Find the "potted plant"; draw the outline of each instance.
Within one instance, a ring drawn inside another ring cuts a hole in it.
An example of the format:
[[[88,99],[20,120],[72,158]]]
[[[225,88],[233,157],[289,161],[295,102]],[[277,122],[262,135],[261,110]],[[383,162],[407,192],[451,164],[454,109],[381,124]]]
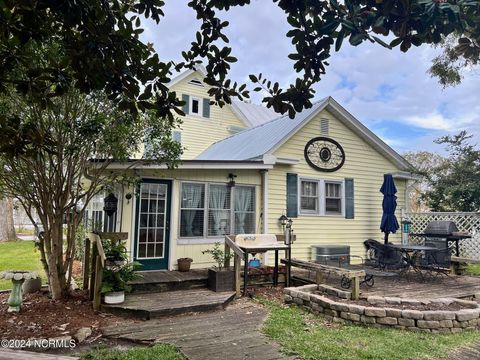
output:
[[[103,274],[103,279],[101,291],[104,296],[104,302],[107,304],[119,304],[125,302],[125,292],[131,292],[131,287],[128,283],[138,277],[136,270],[139,264],[135,262],[131,262],[118,267],[111,267],[105,270]]]
[[[179,258],[177,261],[178,267],[178,271],[183,272],[188,272],[190,269],[191,264],[193,260],[193,259],[186,257],[188,258]]]
[[[234,272],[230,268],[226,268],[225,263],[232,258],[232,253],[225,253],[221,248],[220,242],[215,242],[213,249],[202,251],[202,254],[210,254],[217,265],[213,267],[208,269],[208,289],[218,292],[225,291],[232,291],[234,286]]]
[[[125,292],[132,291],[129,282],[139,277],[135,270],[140,267],[140,264],[135,262],[128,262],[128,257],[125,245],[123,241],[103,241],[103,245],[106,259],[101,291],[104,296],[104,302],[107,304],[119,304],[124,302],[125,298]]]

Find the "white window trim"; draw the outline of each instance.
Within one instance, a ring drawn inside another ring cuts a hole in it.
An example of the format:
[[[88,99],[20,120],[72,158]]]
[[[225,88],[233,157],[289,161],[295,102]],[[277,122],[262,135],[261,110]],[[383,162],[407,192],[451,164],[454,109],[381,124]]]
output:
[[[208,236],[208,227],[209,201],[208,202],[209,197],[210,185],[226,185],[226,183],[214,182],[191,181],[185,180],[187,181],[180,181],[179,192],[179,205],[177,233],[177,244],[181,245],[196,244],[212,244],[219,241],[223,242],[224,235],[216,235]],[[204,209],[204,227],[202,236],[193,236],[189,237],[185,236],[181,236],[181,211],[187,209],[181,208],[182,192],[183,184],[204,184],[205,194],[203,211]],[[230,233],[233,234],[235,230],[235,191],[235,187],[250,187],[254,189],[254,201],[253,205],[254,223],[253,225],[255,230],[257,227],[256,219],[257,209],[257,185],[253,184],[237,184],[233,188],[230,197]]]
[[[297,191],[298,203],[298,213],[300,216],[323,217],[330,217],[345,218],[345,187],[344,180],[336,180],[324,179],[305,177],[299,177],[298,182]],[[317,182],[317,191],[318,195],[317,200],[317,207],[318,211],[315,212],[310,210],[302,210],[301,205],[301,189],[302,181]],[[341,185],[341,213],[329,214],[326,213],[326,204],[325,183],[335,183]]]
[[[203,98],[202,98],[191,96],[189,98],[189,115],[199,117],[203,117]],[[193,102],[194,100],[198,101],[198,108],[199,112],[197,113],[195,113],[191,110],[193,110]]]

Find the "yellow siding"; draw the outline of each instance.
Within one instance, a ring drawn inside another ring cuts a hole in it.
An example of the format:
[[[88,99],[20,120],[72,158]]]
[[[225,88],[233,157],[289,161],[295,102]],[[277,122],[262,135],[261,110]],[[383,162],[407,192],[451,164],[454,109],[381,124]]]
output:
[[[228,174],[232,172],[231,170],[162,170],[142,171],[138,176],[145,178],[150,178],[173,180],[172,193],[172,203],[170,227],[170,269],[176,268],[176,259],[184,257],[189,257],[193,259],[192,268],[205,268],[213,265],[210,255],[203,255],[201,251],[212,248],[214,241],[222,241],[224,237],[208,238],[204,239],[198,238],[188,240],[188,244],[178,244],[179,240],[180,202],[181,181],[188,181],[206,182],[217,183],[226,183],[228,180]],[[252,185],[256,186],[256,228],[260,222],[259,220],[261,201],[261,192],[260,188],[261,182],[261,173],[257,170],[235,170],[236,177],[236,185]],[[123,199],[123,210],[122,227],[121,231],[125,231],[129,233],[129,238],[127,244],[128,248],[133,252],[133,238],[135,222],[135,201],[133,197],[127,205],[127,200]],[[129,192],[134,194],[133,189],[123,191],[126,195]]]
[[[281,233],[281,227],[278,222],[278,218],[286,208],[286,172],[297,173],[299,177],[306,177],[330,180],[342,180],[346,178],[354,178],[354,197],[355,219],[331,216],[303,216],[299,214],[299,218],[294,218],[293,227],[298,241],[293,245],[292,252],[294,257],[306,260],[311,260],[311,246],[321,244],[350,244],[352,255],[364,255],[363,241],[368,238],[383,239],[383,234],[379,229],[382,210],[382,195],[379,190],[383,181],[383,174],[400,170],[398,168],[325,110],[313,119],[276,151],[274,155],[284,158],[291,158],[300,160],[299,164],[292,166],[277,166],[269,172],[269,232],[276,233]],[[346,154],[345,163],[341,169],[332,173],[316,171],[307,164],[304,158],[304,146],[312,138],[320,135],[320,118],[328,118],[330,123],[329,137],[338,141],[344,149]],[[405,180],[395,180],[398,189],[397,210],[397,218],[400,219],[400,209],[404,207]],[[400,242],[400,231],[389,237],[393,242]]]
[[[186,148],[181,159],[193,159],[212,144],[231,135],[227,128],[228,126],[247,127],[232,111],[229,105],[226,105],[221,108],[212,104],[210,107],[210,118],[206,118],[199,116],[186,115],[185,117],[181,117],[183,122],[180,126],[182,135],[182,145]],[[194,73],[173,86],[171,90],[177,92],[177,97],[181,99],[183,94],[201,98],[209,98],[208,91],[209,86],[201,87],[187,83],[194,78],[202,80],[202,76],[198,73]]]

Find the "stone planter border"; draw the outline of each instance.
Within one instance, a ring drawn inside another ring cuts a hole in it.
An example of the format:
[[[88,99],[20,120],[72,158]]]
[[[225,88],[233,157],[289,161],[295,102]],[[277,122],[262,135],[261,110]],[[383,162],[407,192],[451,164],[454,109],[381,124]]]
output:
[[[350,299],[351,293],[347,291],[341,290],[325,285],[317,285],[313,284],[284,289],[284,301],[288,304],[294,304],[314,313],[321,314],[329,320],[338,323],[356,323],[376,327],[389,327],[419,332],[430,332],[435,333],[448,332],[453,333],[478,328],[480,324],[480,305],[473,301],[451,298],[445,298],[425,300],[391,297],[370,296],[366,299],[373,306],[367,306],[337,302],[325,296],[312,293],[317,290],[323,293],[337,296],[344,299]],[[431,303],[440,303],[448,305],[456,302],[467,308],[455,311],[433,310],[415,310],[388,308],[388,304],[406,304],[417,305]]]

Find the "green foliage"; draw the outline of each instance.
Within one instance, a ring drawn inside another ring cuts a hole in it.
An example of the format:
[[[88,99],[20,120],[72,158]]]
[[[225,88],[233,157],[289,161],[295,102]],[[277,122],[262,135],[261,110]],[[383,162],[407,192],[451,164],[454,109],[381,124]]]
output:
[[[120,291],[131,292],[131,287],[128,283],[133,280],[137,279],[140,275],[136,272],[141,266],[141,264],[136,262],[128,262],[128,256],[126,247],[124,241],[111,241],[107,240],[102,242],[104,249],[106,259],[101,292],[104,293]]]
[[[202,251],[202,254],[210,254],[215,262],[217,263],[217,267],[221,270],[226,266],[226,262],[228,262],[233,256],[234,255],[230,252],[226,253],[222,250],[221,245],[223,245],[219,242],[215,242],[215,243],[212,249],[207,249],[209,250]]]
[[[424,196],[429,205],[433,211],[449,211],[474,212],[480,210],[480,150],[474,145],[469,142],[472,137],[462,130],[458,135],[452,136],[446,136],[436,140],[437,143],[446,145],[449,152],[447,160],[432,168],[428,177],[429,187]]]
[[[295,306],[289,307],[265,300],[260,301],[270,309],[270,314],[263,327],[263,332],[282,345],[284,352],[297,354],[303,359],[348,360],[353,359],[382,359],[397,360],[420,359],[444,359],[452,349],[477,341],[479,336],[477,331],[470,331],[459,334],[443,334],[417,333],[392,329],[380,329],[365,327],[358,325],[343,325],[329,323],[320,316],[307,313]]]
[[[159,118],[173,119],[175,113],[181,114],[181,102],[166,86],[173,70],[193,68],[202,60],[206,63],[207,75],[204,81],[212,87],[208,91],[218,105],[230,103],[233,96],[242,99],[249,96],[246,85],[233,82],[228,78],[230,68],[237,60],[228,44],[227,30],[230,23],[220,18],[232,8],[251,4],[251,0],[190,0],[187,5],[195,12],[201,26],[188,49],[182,52],[183,61],[177,64],[167,59],[161,60],[151,44],[142,43],[138,36],[143,32],[142,20],[149,19],[158,24],[163,16],[164,0],[118,0],[105,2],[101,0],[64,0],[61,5],[44,0],[24,2],[5,0],[0,4],[0,44],[0,92],[8,92],[11,84],[20,93],[33,92],[42,103],[47,103],[54,97],[64,94],[72,85],[85,94],[101,90],[122,109],[133,112],[153,110]],[[452,33],[459,37],[454,47],[457,56],[472,62],[479,58],[480,16],[480,4],[478,0],[460,0],[453,2],[430,0],[377,0],[350,0],[340,2],[336,0],[308,1],[274,0],[275,4],[285,12],[290,29],[287,34],[295,49],[289,56],[299,77],[284,90],[276,82],[252,75],[251,80],[257,84],[255,90],[267,93],[262,102],[276,111],[293,116],[295,112],[312,106],[311,101],[314,95],[312,88],[325,73],[333,46],[337,52],[347,39],[350,45],[357,46],[367,40],[388,48],[399,46],[404,53],[414,46],[425,44],[439,44]],[[38,54],[39,45],[56,44],[60,51],[51,56],[43,56],[44,60],[41,64],[30,61]]]
[[[133,347],[127,350],[122,350],[105,347],[98,347],[85,353],[79,354],[81,360],[158,360],[184,360],[185,358],[173,345],[165,344],[158,344],[151,347]]]
[[[7,242],[0,242],[0,271],[13,269],[20,270],[27,270],[36,271],[40,276],[44,278],[44,273],[42,265],[40,261],[40,253],[35,249],[33,241],[9,241]],[[12,282],[9,280],[2,280],[0,282],[0,290],[12,289]]]

